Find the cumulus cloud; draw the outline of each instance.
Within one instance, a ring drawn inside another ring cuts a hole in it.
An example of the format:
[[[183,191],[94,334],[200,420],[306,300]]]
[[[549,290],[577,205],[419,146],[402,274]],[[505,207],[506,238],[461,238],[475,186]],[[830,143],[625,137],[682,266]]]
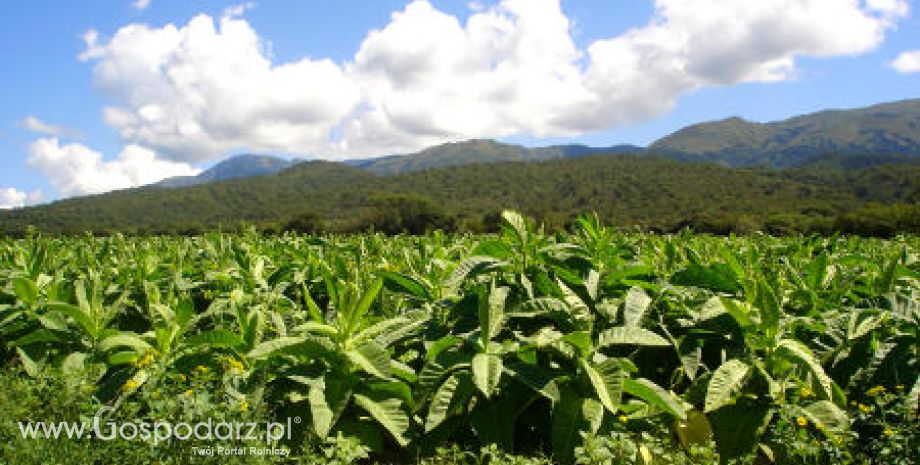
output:
[[[0,210],[6,209],[19,208],[40,203],[43,197],[42,192],[38,190],[27,193],[15,188],[7,187],[5,188],[0,188]]]
[[[891,62],[891,66],[898,72],[904,74],[910,74],[920,72],[920,50],[910,51],[901,53],[896,59]]]
[[[17,189],[7,187],[9,188],[0,188],[0,209],[8,209],[21,207],[25,205],[27,194]]]
[[[72,138],[79,138],[80,134],[78,131],[64,126],[50,124],[43,121],[34,116],[30,115],[23,119],[20,126],[30,131],[57,137]]]
[[[824,58],[857,55],[876,49],[909,7],[905,0],[656,0],[651,21],[615,37],[599,39],[581,51],[572,40],[572,23],[557,0],[504,0],[491,7],[476,6],[465,22],[432,6],[427,0],[415,0],[393,15],[386,27],[369,32],[351,61],[340,63],[312,56],[280,64],[272,63],[265,43],[242,16],[245,6],[216,19],[200,14],[185,25],[156,27],[136,24],[123,27],[105,42],[91,30],[81,59],[94,61],[95,83],[116,101],[103,112],[106,120],[128,142],[150,147],[170,161],[197,163],[221,157],[229,151],[241,149],[303,153],[329,158],[344,158],[410,151],[449,140],[517,135],[570,136],[640,121],[668,111],[680,96],[704,87],[795,79],[798,57]]]
[[[32,143],[29,148],[28,163],[46,176],[54,189],[63,196],[68,196],[92,194],[153,183],[168,177],[194,175],[199,172],[186,163],[178,163],[159,159],[152,150],[133,144],[127,145],[114,160],[105,161],[100,153],[78,143],[60,144],[57,138],[43,138]]]
[[[341,67],[328,59],[314,60],[308,58],[280,65],[272,65],[257,35],[247,22],[232,15],[225,15],[216,22],[206,15],[198,15],[182,28],[169,25],[159,29],[135,24],[122,28],[105,44],[98,43],[98,35],[89,35],[82,59],[95,60],[94,77],[96,85],[114,97],[121,104],[104,109],[104,119],[118,130],[123,139],[153,148],[167,159],[195,163],[219,158],[234,149],[245,148],[260,151],[286,151],[306,153],[319,151],[331,130],[359,103],[359,92],[355,83],[344,75]]]

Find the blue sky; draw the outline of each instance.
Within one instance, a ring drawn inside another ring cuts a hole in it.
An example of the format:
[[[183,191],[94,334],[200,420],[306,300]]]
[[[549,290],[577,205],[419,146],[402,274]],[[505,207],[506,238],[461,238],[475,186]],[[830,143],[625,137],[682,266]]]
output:
[[[448,140],[485,137],[526,144],[583,143],[591,145],[646,144],[688,124],[735,115],[761,122],[828,108],[846,108],[920,96],[920,56],[901,55],[920,48],[920,25],[913,2],[901,0],[765,0],[756,3],[721,0],[598,1],[594,0],[412,1],[380,0],[317,1],[277,0],[254,2],[152,0],[142,9],[131,0],[0,2],[0,31],[5,63],[0,79],[0,151],[4,168],[0,173],[0,208],[138,185],[168,175],[193,173],[230,154],[248,151],[338,159],[401,153]],[[95,39],[87,42],[87,31],[95,31]],[[901,56],[897,70],[890,64]]]

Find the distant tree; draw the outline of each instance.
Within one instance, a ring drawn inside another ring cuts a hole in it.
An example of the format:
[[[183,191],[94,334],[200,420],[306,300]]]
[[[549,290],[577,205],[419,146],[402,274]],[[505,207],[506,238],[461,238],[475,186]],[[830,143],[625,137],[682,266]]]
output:
[[[294,216],[283,225],[282,230],[286,232],[295,232],[303,234],[316,234],[324,231],[324,224],[321,217],[315,212],[311,211],[307,211]]]
[[[411,234],[423,234],[429,231],[436,230],[452,231],[456,229],[456,220],[439,205],[429,198],[419,195],[385,194],[377,194],[369,199],[373,210],[371,214],[371,225],[375,230],[388,234],[406,233]]]

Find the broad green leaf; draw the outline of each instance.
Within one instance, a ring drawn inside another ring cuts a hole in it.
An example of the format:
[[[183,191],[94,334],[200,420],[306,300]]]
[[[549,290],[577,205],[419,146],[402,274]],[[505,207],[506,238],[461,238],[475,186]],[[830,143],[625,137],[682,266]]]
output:
[[[446,379],[434,394],[430,403],[427,416],[425,422],[425,431],[430,432],[441,424],[450,416],[460,412],[465,408],[464,404],[469,400],[473,391],[474,387],[468,375],[462,374],[453,374]]]
[[[843,432],[849,429],[850,421],[846,413],[830,401],[826,400],[822,400],[811,404],[803,408],[797,407],[805,418],[813,424],[817,426],[819,430],[830,436]]]
[[[548,399],[552,402],[558,401],[560,397],[559,389],[551,374],[541,367],[537,365],[533,365],[517,360],[512,360],[504,364],[504,371],[514,379],[524,384]]]
[[[295,337],[287,336],[260,343],[247,354],[247,357],[255,359],[267,358],[279,354],[292,347],[306,342],[306,338],[302,337]]]
[[[325,439],[347,406],[351,396],[351,391],[347,383],[342,380],[326,377],[319,382],[312,384],[309,388],[308,394],[314,430],[320,438]]]
[[[309,321],[305,323],[297,326],[293,328],[293,331],[297,333],[309,333],[316,334],[333,338],[337,337],[339,334],[339,329],[334,326],[327,324],[314,321]]]
[[[487,300],[481,301],[479,306],[480,336],[483,346],[488,345],[489,341],[500,333],[503,326],[505,318],[504,305],[509,293],[509,289],[505,287],[492,288]]]
[[[30,377],[35,378],[39,376],[41,370],[38,364],[21,348],[17,347],[16,350],[19,356],[20,362],[22,363],[23,367],[26,372]]]
[[[750,309],[748,305],[728,298],[716,296],[711,298],[705,303],[700,311],[699,320],[708,320],[724,314],[730,315],[737,323],[740,327],[747,327],[753,324],[750,313]]]
[[[443,351],[456,346],[462,343],[464,340],[457,336],[449,335],[441,338],[427,346],[425,357],[426,361],[434,360]]]
[[[763,433],[773,415],[773,409],[761,403],[757,403],[751,399],[741,398],[737,403],[729,405],[715,411],[708,415],[716,445],[721,458],[727,462],[733,459],[749,456],[757,447]]]
[[[433,298],[427,287],[420,281],[410,276],[393,271],[383,270],[377,270],[377,275],[383,278],[385,285],[389,290],[405,294],[423,301],[431,301]]]
[[[52,311],[38,317],[39,321],[45,328],[56,331],[67,331],[68,328],[66,320],[63,314],[59,312]]]
[[[604,331],[599,335],[598,344],[598,348],[607,347],[613,345],[634,345],[652,347],[669,347],[671,344],[666,339],[651,331],[642,328],[634,327],[614,327]]]
[[[369,335],[373,334],[374,341],[384,347],[389,347],[398,342],[414,336],[420,332],[430,320],[431,316],[430,312],[422,310],[407,312],[398,317],[388,319],[375,325],[358,335],[359,340],[365,333]]]
[[[779,332],[779,327],[780,321],[783,315],[781,300],[772,286],[764,279],[764,278],[758,279],[756,305],[760,311],[760,326],[768,339],[773,339]]]
[[[645,291],[637,287],[632,287],[628,292],[624,301],[623,308],[623,325],[629,327],[638,327],[643,317],[651,305],[652,299],[647,295]]]
[[[563,295],[563,300],[568,306],[568,312],[576,321],[580,323],[580,329],[587,329],[590,325],[593,318],[590,309],[580,296],[560,280],[557,280],[557,284]]]
[[[354,394],[355,403],[369,414],[381,425],[386,429],[401,446],[405,447],[409,442],[405,435],[408,432],[410,424],[409,417],[402,409],[402,404],[400,400],[392,398],[388,399],[376,400],[361,394]]]
[[[715,371],[710,379],[707,389],[705,400],[705,407],[704,411],[707,413],[722,407],[732,402],[734,396],[740,391],[751,368],[746,364],[738,360],[733,359],[725,362]]]
[[[139,336],[135,334],[125,333],[121,333],[106,338],[98,344],[99,350],[104,352],[117,347],[126,347],[132,349],[138,353],[142,353],[153,350],[153,347]]]
[[[817,388],[816,390],[822,399],[833,399],[833,382],[809,348],[800,342],[790,339],[782,339],[777,346],[777,352],[786,356],[787,359],[807,369],[810,373]]]
[[[495,391],[500,383],[503,366],[502,358],[498,355],[479,353],[474,356],[472,360],[472,365],[473,379],[476,386],[488,399]]]
[[[141,355],[134,351],[120,351],[116,352],[113,352],[108,355],[107,361],[110,366],[116,366],[123,365],[132,364],[138,361],[141,357]]]
[[[14,292],[19,300],[20,300],[27,305],[32,305],[37,302],[39,294],[39,290],[35,282],[28,278],[22,277],[14,277],[11,279]]]
[[[66,357],[62,363],[61,367],[62,371],[65,376],[78,376],[82,374],[85,368],[85,362],[87,358],[87,354],[80,352],[73,352]]]
[[[487,256],[505,260],[511,259],[514,255],[514,250],[506,242],[499,240],[486,240],[479,243],[472,251],[472,255],[477,256]]]
[[[637,379],[635,380],[627,378],[624,383],[624,391],[629,394],[642,400],[651,406],[657,408],[681,419],[686,419],[686,410],[680,400],[673,393],[665,390],[653,382],[646,379]]]
[[[383,279],[376,279],[371,284],[364,292],[357,304],[352,315],[353,318],[352,325],[349,332],[353,331],[356,327],[355,325],[363,319],[365,315],[378,295],[383,285]]]
[[[503,222],[509,227],[510,231],[514,233],[520,245],[527,245],[529,237],[526,221],[517,211],[506,210],[502,212]]]
[[[31,344],[53,342],[64,342],[64,340],[57,332],[42,328],[31,332],[12,342],[11,346],[18,347],[23,347]]]
[[[591,383],[599,400],[610,413],[616,414],[620,405],[626,377],[626,373],[621,366],[616,360],[611,359],[597,365],[594,365],[585,359],[581,359],[581,364]]]
[[[709,289],[716,292],[734,293],[740,289],[737,277],[728,265],[722,264],[716,264],[708,266],[704,266],[699,264],[691,264],[684,269],[673,275],[670,280],[671,284],[683,286],[691,286]]]
[[[487,272],[505,265],[505,262],[492,257],[482,256],[472,256],[463,260],[453,271],[451,275],[445,282],[445,287],[452,292],[457,290],[464,281],[481,273]]]
[[[261,340],[264,328],[264,314],[258,307],[252,309],[247,315],[244,321],[246,323],[242,328],[242,334],[246,347],[250,347],[254,349],[257,345],[258,341]]]
[[[59,312],[72,318],[81,328],[84,332],[92,337],[95,337],[96,333],[95,323],[93,322],[92,317],[81,308],[70,304],[59,302],[53,302],[48,305],[49,310]]]
[[[567,343],[574,347],[583,357],[587,357],[593,350],[593,346],[590,333],[586,331],[574,331],[563,336],[559,341]]]
[[[184,342],[188,345],[193,347],[202,346],[217,348],[230,348],[239,346],[243,344],[243,340],[234,332],[224,329],[217,329],[209,331],[203,332],[189,338]]]
[[[387,350],[378,344],[372,341],[364,344],[353,350],[346,351],[345,354],[351,362],[358,366],[367,373],[382,379],[388,379],[391,377],[390,366],[390,358]]]

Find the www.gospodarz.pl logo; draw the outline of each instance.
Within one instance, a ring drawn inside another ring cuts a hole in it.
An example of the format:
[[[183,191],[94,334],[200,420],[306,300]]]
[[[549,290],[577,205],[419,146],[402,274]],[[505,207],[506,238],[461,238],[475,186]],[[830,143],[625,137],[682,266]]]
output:
[[[193,423],[184,422],[174,423],[167,421],[127,421],[123,422],[105,421],[105,416],[114,412],[114,408],[105,405],[96,412],[91,423],[83,422],[51,422],[37,421],[17,422],[23,439],[58,439],[62,438],[75,439],[93,438],[105,441],[119,440],[132,441],[142,441],[155,445],[173,440],[186,441],[193,439],[201,441],[263,441],[268,445],[284,439],[290,439],[293,425],[301,422],[300,417],[288,418],[286,423],[272,422],[259,423],[255,422],[215,422],[210,418],[205,421]]]

